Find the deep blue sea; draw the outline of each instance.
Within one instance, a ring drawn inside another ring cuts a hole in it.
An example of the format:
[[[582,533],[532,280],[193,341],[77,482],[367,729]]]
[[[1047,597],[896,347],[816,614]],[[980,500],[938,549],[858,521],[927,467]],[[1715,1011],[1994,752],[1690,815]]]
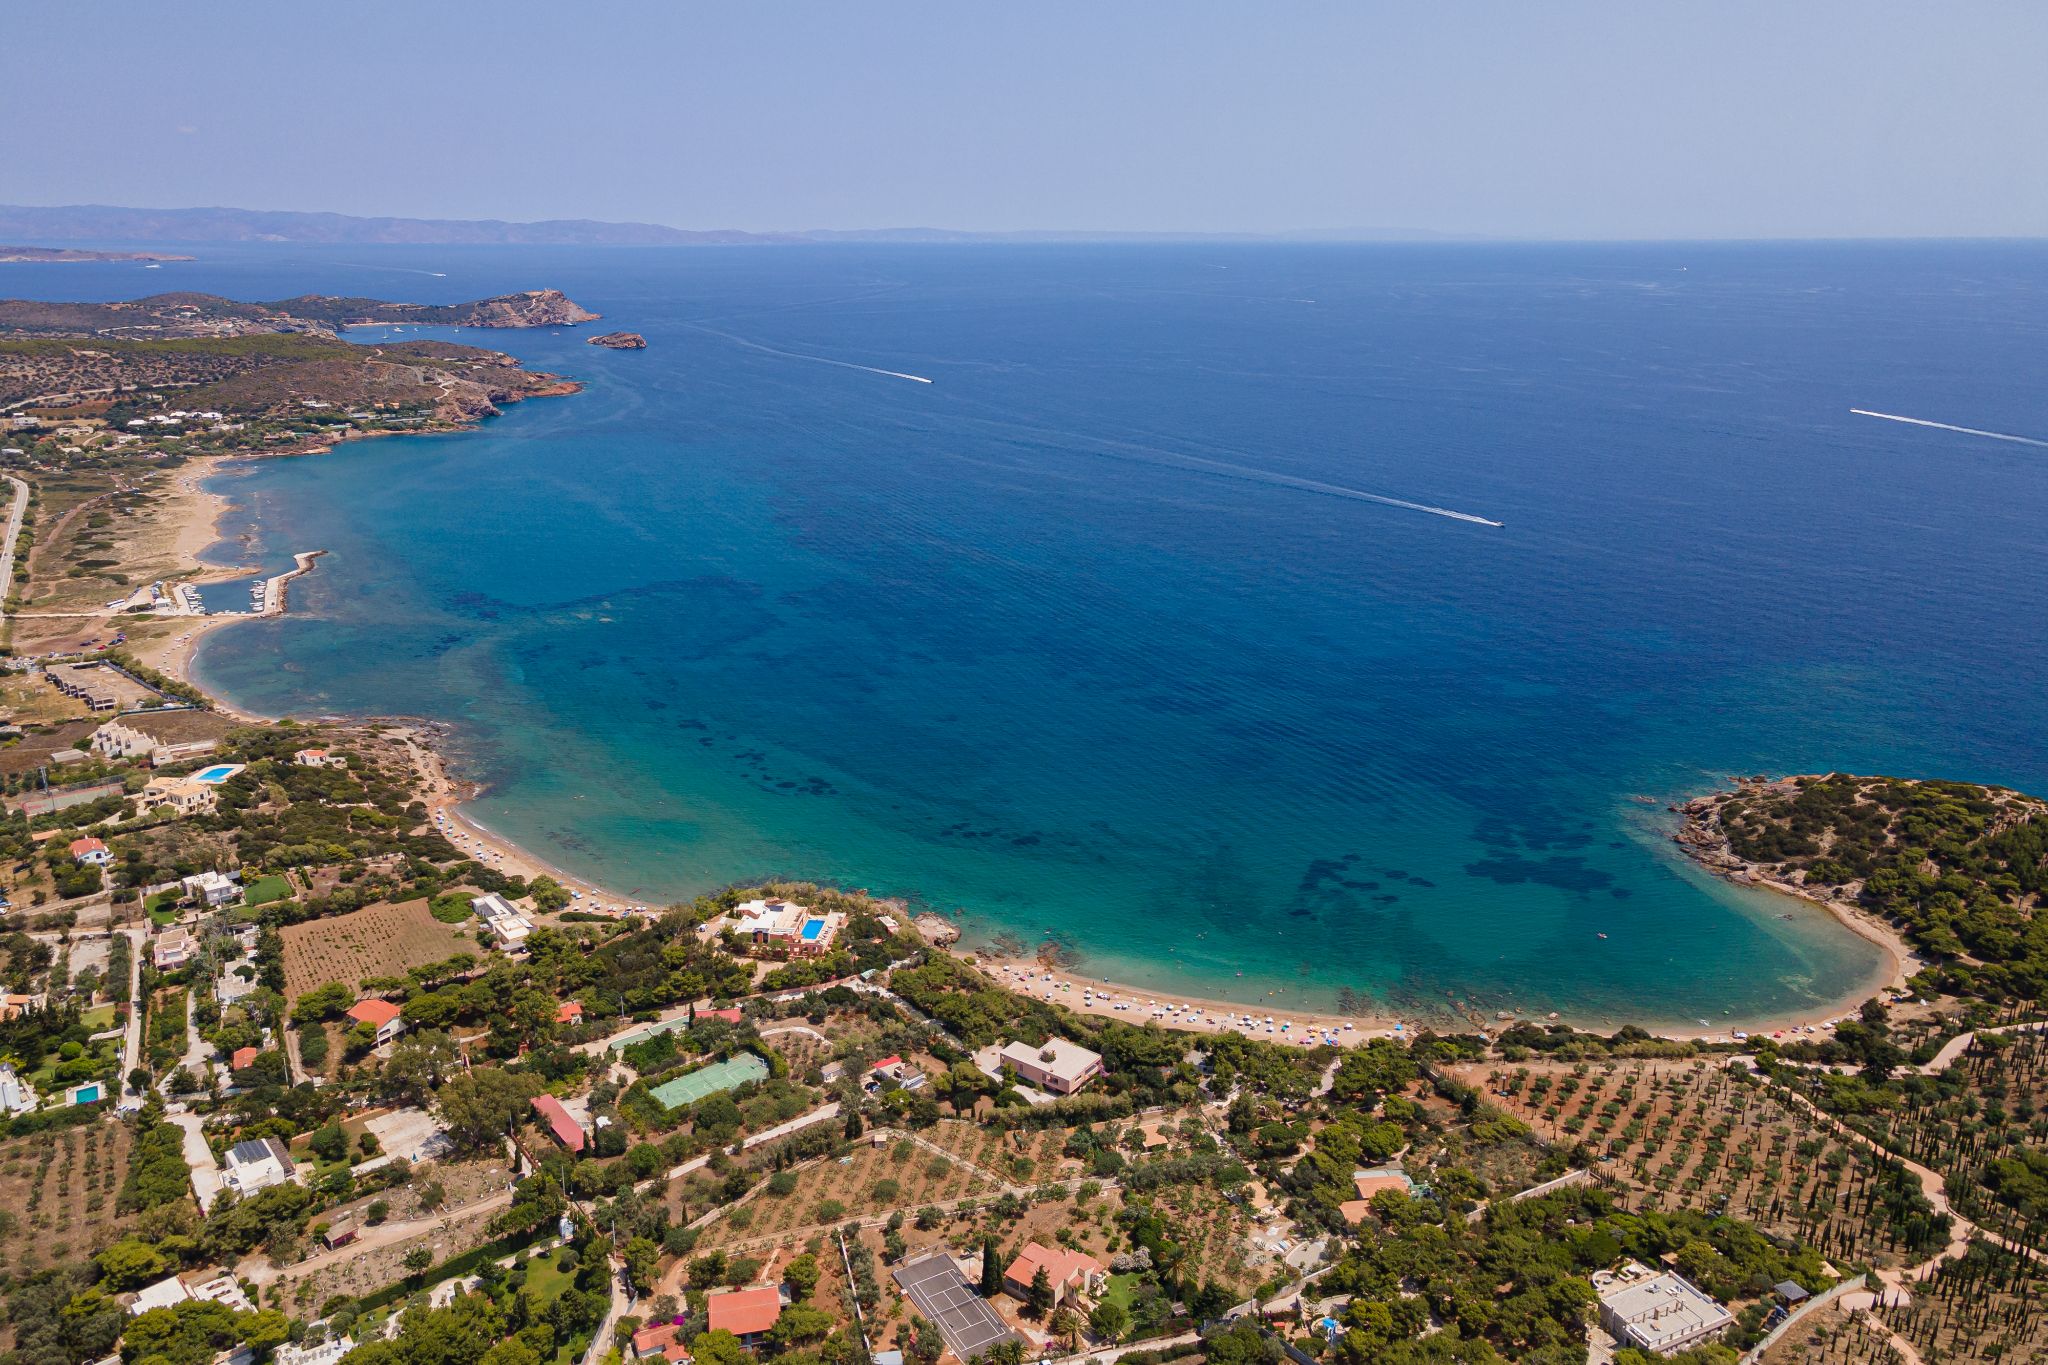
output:
[[[199,676],[241,704],[272,713],[411,713],[452,722],[460,765],[487,784],[476,816],[564,867],[651,902],[774,873],[899,894],[963,915],[971,933],[1062,937],[1104,976],[1312,1006],[1346,985],[1408,1012],[1455,1000],[1605,1021],[1735,1020],[1836,998],[1871,976],[1876,951],[1808,907],[1718,885],[1673,855],[1664,805],[1741,773],[1838,769],[1956,777],[2048,790],[2048,449],[1852,415],[1852,407],[2047,438],[2048,250],[2036,245],[874,247],[636,251],[236,248],[185,266],[10,267],[9,291],[106,298],[183,287],[264,299],[311,291],[442,302],[550,285],[606,315],[600,329],[458,334],[586,383],[581,395],[524,403],[472,434],[371,441],[226,477],[238,554],[275,566],[297,549],[331,552],[293,591],[293,615],[209,636]],[[614,326],[646,334],[646,352],[604,352],[583,337]],[[1359,492],[1471,514],[1501,527],[1360,499]]]

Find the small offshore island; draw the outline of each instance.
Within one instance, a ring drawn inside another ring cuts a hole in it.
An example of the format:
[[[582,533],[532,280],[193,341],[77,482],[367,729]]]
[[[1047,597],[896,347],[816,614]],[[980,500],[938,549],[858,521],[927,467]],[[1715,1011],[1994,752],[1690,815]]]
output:
[[[1143,1361],[1339,1365],[1682,1360],[1688,1365],[1887,1358],[2024,1359],[2048,1349],[2038,1249],[2048,1234],[2039,1116],[2046,1108],[2048,803],[1992,786],[1834,774],[1745,781],[1685,804],[1679,846],[1718,875],[1816,900],[1894,953],[1890,987],[1826,1020],[1729,1034],[1590,1033],[1551,1019],[1398,1020],[1248,1009],[1084,980],[1051,944],[966,951],[954,926],[899,902],[800,882],[740,887],[663,908],[568,877],[468,821],[434,726],[388,717],[301,723],[239,714],[193,685],[186,668],[198,632],[255,614],[207,612],[194,591],[223,501],[199,485],[222,461],[325,451],[350,438],[469,428],[510,402],[578,389],[488,349],[424,340],[341,341],[351,325],[572,326],[596,317],[553,290],[440,307],[312,296],[259,304],[184,293],[115,304],[0,303],[0,473],[7,480],[0,868],[11,1013],[0,1019],[0,1165],[27,1206],[62,1210],[61,1241],[17,1221],[0,1228],[11,1341],[24,1357],[75,1365],[109,1351],[196,1365],[237,1341],[299,1365],[389,1365],[454,1332],[493,1365],[563,1360],[862,1365],[885,1348],[921,1365],[1144,1349]],[[77,1159],[107,1198],[67,1202]]]
[[[645,349],[647,345],[645,337],[638,333],[627,331],[619,331],[589,337],[586,344],[613,349]]]

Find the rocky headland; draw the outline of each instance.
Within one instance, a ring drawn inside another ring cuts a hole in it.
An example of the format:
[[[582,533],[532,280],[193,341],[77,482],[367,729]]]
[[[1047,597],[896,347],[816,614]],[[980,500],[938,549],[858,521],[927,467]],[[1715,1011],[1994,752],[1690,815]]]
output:
[[[409,325],[490,328],[524,328],[574,326],[600,317],[551,288],[447,305],[432,305],[361,298],[308,295],[270,302],[243,302],[203,293],[177,292],[112,303],[73,303],[0,299],[0,336],[157,340],[306,333],[333,337],[343,328],[367,325]]]

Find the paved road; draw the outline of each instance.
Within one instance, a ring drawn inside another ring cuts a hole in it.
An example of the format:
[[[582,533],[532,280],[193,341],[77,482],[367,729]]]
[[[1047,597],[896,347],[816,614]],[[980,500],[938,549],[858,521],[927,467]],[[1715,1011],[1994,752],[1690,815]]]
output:
[[[209,1210],[223,1187],[217,1163],[203,1134],[201,1116],[188,1112],[167,1117],[183,1130],[182,1154],[191,1172],[194,1190],[203,1213]]]
[[[141,966],[148,939],[147,930],[137,927],[120,931],[128,938],[130,945],[130,1002],[120,1082],[123,1103],[140,1103],[144,1093],[130,1085],[129,1076],[139,1065],[144,1023],[144,1011],[141,996]]]
[[[0,623],[4,623],[4,604],[11,591],[15,551],[29,496],[28,484],[15,476],[5,475],[5,481],[13,487],[14,495],[4,532],[0,537]]]

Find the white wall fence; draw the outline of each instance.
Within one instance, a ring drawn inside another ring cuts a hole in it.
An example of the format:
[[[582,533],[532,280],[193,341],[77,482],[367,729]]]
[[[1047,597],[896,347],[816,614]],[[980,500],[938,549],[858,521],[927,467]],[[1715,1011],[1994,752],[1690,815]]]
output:
[[[1865,1275],[1858,1274],[1842,1281],[1828,1290],[1810,1298],[1793,1311],[1755,1346],[1742,1356],[1742,1365],[1756,1365],[1768,1349],[1796,1324],[1809,1314],[1831,1304],[1841,1296],[1865,1288]]]

